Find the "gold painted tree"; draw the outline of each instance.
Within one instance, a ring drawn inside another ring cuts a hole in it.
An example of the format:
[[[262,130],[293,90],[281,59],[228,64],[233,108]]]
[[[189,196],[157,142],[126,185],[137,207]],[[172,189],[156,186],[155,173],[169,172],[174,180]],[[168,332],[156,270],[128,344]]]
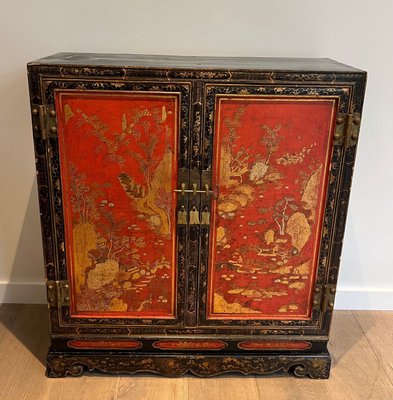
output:
[[[81,292],[81,286],[85,285],[86,278],[85,276],[86,270],[91,264],[91,259],[89,256],[89,251],[96,248],[96,245],[98,236],[93,223],[99,219],[99,213],[96,204],[97,198],[102,194],[96,184],[87,185],[85,175],[78,173],[75,166],[70,164],[71,200],[71,204],[75,221],[73,225],[73,247],[74,251],[73,256],[74,265],[75,285],[77,295]]]
[[[144,184],[139,188],[135,182],[133,177],[126,173],[119,174],[119,180],[127,195],[132,198],[135,202],[137,210],[141,213],[149,216],[150,225],[162,235],[168,237],[171,231],[171,223],[169,214],[171,194],[172,150],[168,144],[168,140],[172,133],[169,127],[162,125],[168,115],[157,108],[153,108],[151,111],[144,109],[137,109],[132,112],[130,124],[127,121],[127,117],[123,115],[123,128],[133,136],[135,148],[133,146],[133,151],[127,153],[138,161],[140,173],[144,178]],[[157,157],[157,147],[158,141],[164,139],[164,144],[166,151],[162,157]]]
[[[223,119],[228,131],[228,137],[223,140],[221,152],[220,174],[222,182],[228,187],[243,182],[243,176],[248,170],[248,160],[250,157],[250,153],[242,147],[237,152],[235,149],[236,141],[238,137],[237,130],[241,125],[241,118],[245,110],[245,107],[238,107],[234,113],[232,118],[227,117]]]
[[[283,139],[282,137],[278,136],[278,132],[282,129],[283,126],[279,124],[273,128],[271,128],[267,125],[265,124],[260,127],[267,133],[261,139],[261,144],[263,144],[266,148],[267,153],[264,161],[267,166],[269,164],[271,155],[278,149],[279,142]]]
[[[289,218],[288,211],[291,210],[296,211],[298,208],[293,202],[294,199],[292,197],[284,196],[285,197],[277,202],[274,208],[273,218],[277,225],[279,229],[279,234],[284,236],[286,229],[286,225]]]
[[[88,115],[77,109],[80,118],[78,122],[79,126],[86,124],[92,129],[87,133],[97,137],[102,144],[96,147],[96,153],[104,152],[104,159],[124,165],[126,155],[138,161],[140,173],[144,178],[144,182],[137,182],[131,173],[124,172],[119,175],[119,181],[128,196],[134,199],[138,212],[149,216],[150,225],[164,236],[169,236],[171,229],[168,195],[171,191],[172,150],[168,144],[168,139],[172,133],[170,128],[164,124],[170,111],[166,112],[165,108],[160,109],[156,107],[149,109],[141,107],[134,109],[128,116],[125,112],[122,116],[120,132],[109,132],[109,127],[96,116]],[[158,139],[163,139],[166,152],[161,159],[156,154]],[[132,152],[129,150],[129,146],[133,138]]]
[[[282,127],[282,125],[278,125],[272,128],[265,124],[260,127],[266,134],[263,135],[260,140],[260,144],[265,147],[266,151],[266,155],[264,160],[255,162],[251,169],[250,176],[250,180],[258,184],[262,184],[267,173],[269,169],[270,160],[271,156],[278,148],[279,143],[282,139],[282,137],[278,136],[278,133]],[[276,176],[270,176],[275,180],[279,179],[279,175],[276,174]]]

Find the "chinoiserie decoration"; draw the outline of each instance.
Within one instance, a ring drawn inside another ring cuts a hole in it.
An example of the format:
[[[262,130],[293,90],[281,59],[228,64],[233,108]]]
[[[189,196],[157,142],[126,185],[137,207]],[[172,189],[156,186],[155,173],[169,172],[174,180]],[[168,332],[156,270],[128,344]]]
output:
[[[355,156],[359,136],[366,77],[365,72],[328,59],[222,58],[61,53],[28,64],[32,120],[52,341],[47,360],[48,377],[76,375],[95,370],[111,373],[154,372],[171,377],[191,372],[199,376],[213,376],[227,371],[258,375],[288,370],[301,377],[328,378],[331,359],[327,348]]]

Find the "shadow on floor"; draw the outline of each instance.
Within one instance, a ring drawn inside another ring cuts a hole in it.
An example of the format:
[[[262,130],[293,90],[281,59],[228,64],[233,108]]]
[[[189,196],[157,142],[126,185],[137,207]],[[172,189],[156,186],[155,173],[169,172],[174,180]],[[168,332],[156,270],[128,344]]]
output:
[[[31,354],[44,365],[46,365],[46,356],[50,345],[49,334],[48,311],[46,305],[16,304],[0,304],[0,323],[16,338],[28,349]]]
[[[35,176],[33,176],[30,192],[22,225],[20,229],[19,239],[16,247],[15,256],[9,281],[2,299],[4,304],[0,304],[0,323],[20,341],[41,363],[45,365],[46,354],[49,348],[49,333],[48,312],[46,304],[5,304],[8,302],[26,303],[32,300],[36,302],[45,302],[45,285],[42,250],[40,224],[38,204],[37,187]]]

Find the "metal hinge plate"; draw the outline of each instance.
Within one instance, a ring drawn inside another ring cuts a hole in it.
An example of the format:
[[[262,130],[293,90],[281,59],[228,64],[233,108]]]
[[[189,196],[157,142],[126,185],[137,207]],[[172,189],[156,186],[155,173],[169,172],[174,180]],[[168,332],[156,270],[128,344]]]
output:
[[[331,284],[326,284],[324,285],[317,285],[314,290],[313,308],[324,312],[333,310],[334,305],[334,301],[336,290],[336,286]]]
[[[46,285],[47,289],[47,297],[48,303],[50,307],[59,307],[68,306],[70,303],[70,293],[69,282],[66,280],[59,281],[49,280]]]
[[[358,139],[361,119],[359,113],[353,113],[351,114],[338,114],[336,121],[336,128],[334,134],[335,143],[342,145],[345,148],[352,146],[356,144]]]
[[[322,312],[324,312],[333,310],[334,304],[334,300],[336,292],[336,289],[335,285],[334,285],[326,284],[328,285],[324,285],[324,292],[322,300],[321,309]]]
[[[55,281],[51,280],[50,280],[46,282],[47,294],[47,300],[50,308],[56,306],[57,302],[56,293],[56,286]]]
[[[45,140],[48,138],[55,137],[57,136],[57,127],[56,114],[54,106],[44,105],[32,105],[31,111],[32,115],[33,131],[35,137]]]

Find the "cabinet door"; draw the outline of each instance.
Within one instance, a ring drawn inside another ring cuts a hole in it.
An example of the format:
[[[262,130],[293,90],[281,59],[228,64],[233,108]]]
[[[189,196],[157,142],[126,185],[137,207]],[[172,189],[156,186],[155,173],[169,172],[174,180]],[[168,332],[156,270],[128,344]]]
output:
[[[188,101],[189,85],[138,83],[98,82],[96,91],[92,82],[49,79],[45,84],[46,104],[56,112],[57,134],[46,138],[50,156],[50,186],[56,250],[53,273],[55,281],[66,282],[70,289],[68,306],[58,305],[56,317],[60,326],[67,328],[105,323],[109,318],[114,331],[117,325],[140,324],[174,325],[183,323],[184,283],[179,278],[185,265],[178,261],[185,246],[178,246],[176,223],[178,171],[187,168],[187,140],[183,140],[188,133]]]
[[[201,285],[200,323],[209,325],[236,324],[320,326],[320,310],[313,305],[316,286],[325,282],[335,189],[339,164],[332,164],[332,154],[337,113],[348,104],[349,90],[345,88],[248,86],[224,85],[206,85],[206,127],[204,168],[212,168],[213,185],[219,189],[219,196],[211,203],[211,228],[202,241],[201,282],[207,281],[207,286]]]

